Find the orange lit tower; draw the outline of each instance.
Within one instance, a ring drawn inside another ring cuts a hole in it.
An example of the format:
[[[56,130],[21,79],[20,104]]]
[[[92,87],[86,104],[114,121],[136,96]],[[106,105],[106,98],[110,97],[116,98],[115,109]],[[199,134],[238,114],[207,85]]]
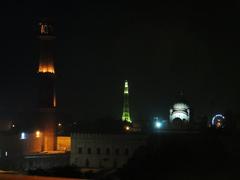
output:
[[[44,22],[40,22],[39,25],[39,29],[40,49],[40,56],[38,69],[38,73],[40,78],[39,95],[39,100],[38,104],[40,108],[55,108],[56,106],[56,98],[54,82],[55,78],[54,57],[53,53],[54,41],[55,37],[53,34],[53,29],[52,25]]]
[[[39,78],[38,85],[39,85],[38,90],[38,104],[39,114],[38,119],[39,117],[38,123],[37,123],[43,137],[43,142],[42,151],[52,151],[56,149],[56,116],[55,112],[56,106],[55,80],[54,56],[53,50],[54,48],[54,43],[55,37],[53,31],[53,26],[49,23],[44,21],[39,23],[38,31],[39,35],[38,36],[39,40],[40,52],[39,58],[38,75],[38,80]]]

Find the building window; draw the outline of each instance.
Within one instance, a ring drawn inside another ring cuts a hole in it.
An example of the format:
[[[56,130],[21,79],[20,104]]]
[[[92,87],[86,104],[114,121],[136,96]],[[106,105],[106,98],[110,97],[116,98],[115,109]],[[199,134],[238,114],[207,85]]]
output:
[[[101,159],[99,162],[99,168],[103,168],[102,161]]]
[[[115,154],[118,155],[119,155],[119,149],[117,149],[119,148],[115,149]]]
[[[99,148],[97,148],[97,154],[100,155],[101,153],[101,149]]]
[[[78,149],[78,153],[81,154],[82,154],[82,147],[79,147]]]
[[[106,150],[106,154],[109,155],[110,155],[110,149],[108,147]]]
[[[88,148],[87,151],[88,154],[91,154],[91,148]]]
[[[127,156],[129,153],[129,149],[127,147],[125,150],[125,155]]]
[[[75,158],[74,161],[74,163],[72,164],[77,165],[78,162],[78,158]]]
[[[90,166],[90,163],[88,159],[86,159],[86,165],[85,163],[86,167],[88,167]]]
[[[117,168],[117,160],[115,159],[113,163],[113,167],[116,168]]]
[[[24,132],[22,132],[20,138],[22,140],[26,139],[26,133]]]

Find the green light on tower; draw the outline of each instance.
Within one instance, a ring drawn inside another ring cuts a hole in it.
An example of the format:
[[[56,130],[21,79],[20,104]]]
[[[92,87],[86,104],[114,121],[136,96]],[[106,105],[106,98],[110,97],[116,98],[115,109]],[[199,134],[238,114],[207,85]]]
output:
[[[129,94],[128,83],[126,79],[124,87],[124,99],[123,108],[122,121],[125,121],[129,123],[132,123],[130,116],[129,105],[129,97],[128,99]]]

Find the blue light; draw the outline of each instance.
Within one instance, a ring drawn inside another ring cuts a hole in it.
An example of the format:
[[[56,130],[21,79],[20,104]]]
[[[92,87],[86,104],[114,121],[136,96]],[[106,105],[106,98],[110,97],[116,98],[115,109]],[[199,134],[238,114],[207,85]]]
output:
[[[158,121],[155,122],[155,127],[159,129],[160,128],[162,127],[162,122]]]
[[[20,139],[23,139],[21,140],[26,139],[26,133],[22,132],[21,135]]]
[[[216,119],[217,121],[217,118],[224,119],[226,118],[221,114],[216,114],[212,119],[212,124],[214,127],[215,123]]]

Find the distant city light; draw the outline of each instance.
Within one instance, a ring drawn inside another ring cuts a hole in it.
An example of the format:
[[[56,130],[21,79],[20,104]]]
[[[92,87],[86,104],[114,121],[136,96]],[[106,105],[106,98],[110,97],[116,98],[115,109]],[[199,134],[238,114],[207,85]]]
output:
[[[128,131],[131,129],[129,128],[131,127],[127,126],[124,128]]]
[[[167,124],[166,120],[164,120],[158,117],[154,117],[153,120],[154,118],[153,123],[153,128],[158,131],[158,130],[166,127],[167,126],[166,122]]]
[[[222,123],[219,119],[216,123],[216,127],[219,128],[221,128],[222,127]]]
[[[8,152],[6,150],[5,155],[6,158],[8,156]]]
[[[155,127],[159,129],[160,128],[162,127],[162,122],[158,121],[155,122]]]
[[[40,131],[36,131],[36,138],[39,138],[40,136]]]
[[[58,123],[58,126],[61,127],[63,125],[60,123]]]
[[[23,140],[26,139],[26,133],[24,132],[22,132],[20,138],[21,139]]]
[[[216,124],[216,127],[218,122],[218,126],[219,125],[218,121],[219,123],[221,120],[221,124],[222,122],[225,118],[222,114],[216,114],[212,119],[212,125],[215,126]]]
[[[16,127],[15,126],[15,124],[12,124],[12,128]]]

